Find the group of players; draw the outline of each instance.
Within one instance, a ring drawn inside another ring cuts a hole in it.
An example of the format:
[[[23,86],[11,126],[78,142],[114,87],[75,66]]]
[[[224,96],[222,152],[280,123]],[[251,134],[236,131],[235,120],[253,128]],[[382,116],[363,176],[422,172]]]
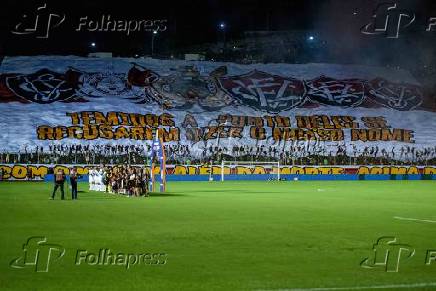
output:
[[[137,197],[141,196],[148,197],[148,189],[150,178],[149,174],[145,168],[126,166],[118,166],[114,167],[95,167],[89,169],[89,190],[94,191],[101,191],[116,194],[126,195],[129,197],[133,196]]]

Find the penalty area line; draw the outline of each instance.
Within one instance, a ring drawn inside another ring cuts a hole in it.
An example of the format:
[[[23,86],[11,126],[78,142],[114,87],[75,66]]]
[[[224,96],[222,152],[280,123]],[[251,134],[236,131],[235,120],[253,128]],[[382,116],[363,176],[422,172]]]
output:
[[[365,286],[343,287],[336,287],[306,288],[302,288],[280,289],[273,289],[255,290],[258,291],[322,291],[345,290],[360,290],[383,289],[395,289],[418,288],[423,288],[432,287],[436,286],[436,282],[429,282],[427,283],[402,284],[390,285],[383,285]]]
[[[436,223],[436,221],[432,220],[422,219],[411,218],[395,216],[392,218],[399,220],[413,221],[422,222],[432,223]]]

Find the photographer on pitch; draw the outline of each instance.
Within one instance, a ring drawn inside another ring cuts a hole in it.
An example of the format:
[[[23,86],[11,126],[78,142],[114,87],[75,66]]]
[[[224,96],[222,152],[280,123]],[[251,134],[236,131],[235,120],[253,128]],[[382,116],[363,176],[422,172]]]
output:
[[[58,169],[58,171],[54,174],[54,178],[55,184],[53,192],[51,198],[53,200],[55,196],[55,194],[58,188],[60,188],[61,194],[61,200],[64,200],[64,183],[66,179],[66,177],[64,172],[62,169]]]

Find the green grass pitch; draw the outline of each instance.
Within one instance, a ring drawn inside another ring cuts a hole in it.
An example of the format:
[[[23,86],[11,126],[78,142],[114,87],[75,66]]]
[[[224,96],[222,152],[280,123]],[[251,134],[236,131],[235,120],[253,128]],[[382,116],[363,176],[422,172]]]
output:
[[[89,192],[86,184],[79,184],[79,201],[59,200],[59,193],[54,201],[48,200],[52,187],[52,183],[22,182],[0,182],[0,290],[268,290],[305,288],[340,288],[394,285],[410,290],[430,290],[436,287],[436,262],[426,265],[427,250],[436,250],[436,212],[436,183],[432,181],[396,181],[230,182],[169,182],[166,194],[156,194],[147,198],[129,198],[97,192]],[[63,258],[51,261],[47,272],[35,272],[35,267],[31,265],[21,268],[12,268],[9,263],[23,255],[23,244],[32,236],[47,236],[47,243],[57,244],[66,249]],[[400,258],[399,272],[386,272],[383,267],[361,268],[360,263],[372,254],[377,239],[384,236],[396,237],[399,244],[406,244],[416,252],[409,258]],[[128,270],[124,265],[91,265],[83,262],[76,264],[77,249],[95,253],[105,248],[116,254],[165,253],[166,263],[157,265],[145,264],[131,265]],[[397,219],[393,217],[400,217],[413,220]]]

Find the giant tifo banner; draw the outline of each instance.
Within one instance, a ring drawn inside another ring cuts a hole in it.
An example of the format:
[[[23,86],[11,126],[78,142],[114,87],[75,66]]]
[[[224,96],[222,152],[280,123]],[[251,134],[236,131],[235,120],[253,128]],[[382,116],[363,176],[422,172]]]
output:
[[[69,56],[61,57],[6,57],[0,69],[0,150],[16,152],[27,146],[45,146],[55,144],[151,144],[155,128],[159,128],[166,144],[189,144],[192,153],[203,154],[208,146],[275,145],[280,151],[299,144],[307,146],[318,143],[335,148],[342,144],[352,144],[355,150],[373,145],[393,152],[410,145],[419,148],[434,148],[436,144],[436,112],[433,97],[425,95],[420,85],[408,71],[374,67],[321,64],[268,64],[240,65],[231,63],[195,62],[146,59],[97,59]]]
[[[285,177],[287,175],[312,175],[316,176],[343,175],[429,175],[436,179],[436,166],[280,166],[280,175]],[[232,165],[226,166],[222,169],[219,165],[167,165],[166,170],[167,177],[184,176],[207,176],[211,175],[220,176],[223,172],[225,176],[238,175],[247,177],[250,176],[261,176],[272,175],[277,176],[277,166],[267,165],[258,165],[254,166],[248,165]],[[87,175],[91,166],[83,165],[66,165],[36,164],[32,165],[16,164],[0,164],[0,170],[3,180],[43,180],[49,174],[61,169],[67,174],[75,166],[79,175]],[[159,174],[160,170],[157,166],[154,171]],[[136,167],[144,167],[144,165],[136,165]],[[209,179],[205,177],[205,181]],[[217,177],[214,179],[219,180]]]

